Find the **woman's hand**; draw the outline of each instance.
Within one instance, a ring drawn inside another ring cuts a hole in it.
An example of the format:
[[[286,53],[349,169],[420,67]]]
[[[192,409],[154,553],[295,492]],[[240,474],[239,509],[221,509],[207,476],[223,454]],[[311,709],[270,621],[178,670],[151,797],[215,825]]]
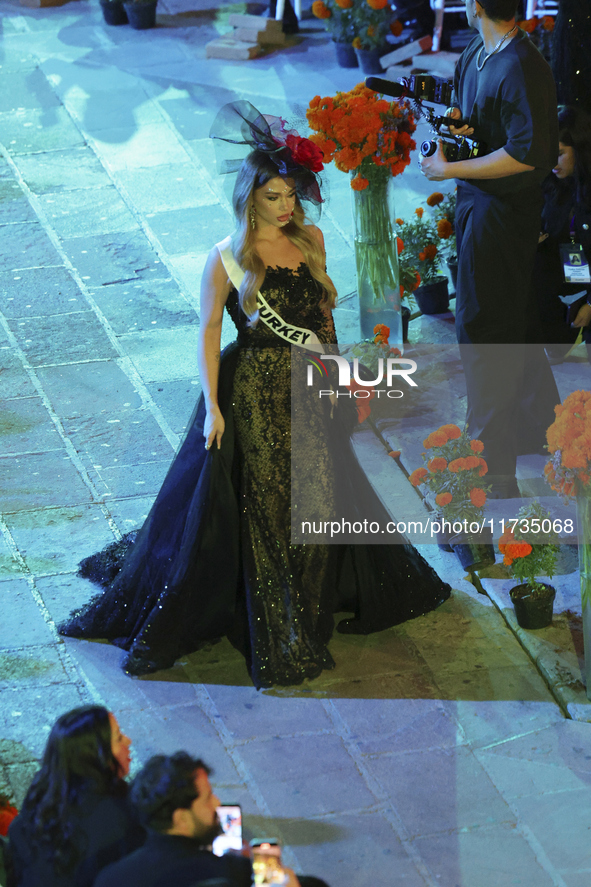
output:
[[[218,406],[207,411],[204,426],[205,448],[209,450],[215,439],[219,450],[221,447],[221,441],[225,428],[225,421]]]
[[[572,322],[572,326],[576,328],[583,328],[588,326],[591,322],[591,305],[585,303],[579,310],[574,321]]]

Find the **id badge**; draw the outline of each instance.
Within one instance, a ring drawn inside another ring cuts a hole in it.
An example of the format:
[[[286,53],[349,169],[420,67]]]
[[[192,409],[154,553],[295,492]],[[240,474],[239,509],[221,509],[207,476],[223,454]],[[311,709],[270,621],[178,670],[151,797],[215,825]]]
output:
[[[582,247],[580,244],[560,244],[560,252],[564,275],[565,282],[570,283],[591,283],[590,271],[588,262]]]

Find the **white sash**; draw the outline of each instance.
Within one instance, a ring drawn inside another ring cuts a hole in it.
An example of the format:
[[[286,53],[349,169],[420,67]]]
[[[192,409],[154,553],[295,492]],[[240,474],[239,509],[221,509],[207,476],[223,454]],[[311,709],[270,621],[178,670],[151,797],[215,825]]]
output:
[[[307,329],[288,324],[268,304],[260,292],[257,292],[257,303],[260,319],[278,336],[288,344],[307,348],[307,349],[324,351],[325,347],[313,332]],[[245,274],[236,261],[231,250],[231,237],[229,236],[216,245],[228,276],[234,286],[238,291]]]

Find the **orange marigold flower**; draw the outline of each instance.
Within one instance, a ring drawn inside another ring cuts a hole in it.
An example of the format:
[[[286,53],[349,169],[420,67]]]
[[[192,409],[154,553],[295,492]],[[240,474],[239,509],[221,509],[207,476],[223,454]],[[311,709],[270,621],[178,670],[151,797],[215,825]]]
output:
[[[380,10],[385,8],[388,4],[389,0],[366,0],[366,1],[370,7],[375,10]]]
[[[416,487],[422,484],[424,479],[428,475],[428,471],[422,467],[414,470],[411,474],[409,478],[412,485]]]
[[[422,207],[418,207],[420,208],[415,209],[415,213],[418,217],[420,219],[422,218],[424,211]]]
[[[420,252],[418,257],[420,261],[424,261],[426,257],[425,252],[423,251],[421,252]]]
[[[445,218],[441,219],[437,222],[437,230],[438,236],[442,239],[448,239],[453,235],[454,231],[453,225]]]
[[[390,30],[393,36],[398,37],[403,32],[404,27],[400,20],[396,19],[396,20],[390,23]]]
[[[549,15],[545,15],[542,19],[542,25],[544,29],[548,32],[552,32],[554,29],[555,21],[553,17]]]
[[[451,493],[446,492],[437,495],[435,499],[436,504],[441,507],[445,507],[447,505],[452,501],[453,497]]]
[[[471,455],[464,458],[465,468],[468,469],[477,468],[480,462],[480,458],[474,455]]]
[[[469,494],[471,502],[474,506],[479,508],[483,506],[486,502],[486,495],[484,491],[480,488],[474,488],[471,489]]]
[[[389,456],[394,459],[398,459],[401,455],[401,451],[399,450],[395,450],[397,451],[392,451],[388,452],[388,456]]]
[[[488,467],[487,463],[483,458],[479,458],[479,464],[480,468],[478,473],[480,477],[483,477],[488,471]]]
[[[361,191],[367,188],[369,184],[369,180],[361,176],[361,174],[357,174],[351,181],[351,188],[357,191]]]
[[[355,37],[352,42],[352,44],[353,48],[357,49],[361,49],[362,47],[362,42],[360,37]]]
[[[484,444],[479,439],[475,439],[470,442],[471,449],[475,453],[481,453],[484,449]]]
[[[531,18],[533,19],[523,20],[519,22],[519,27],[528,33],[532,33],[535,29],[537,24],[537,18]]]
[[[447,443],[447,439],[446,435],[439,430],[431,433],[423,442],[423,446],[427,449],[434,447],[439,447],[443,446]]]
[[[513,561],[519,558],[527,557],[532,551],[532,547],[529,543],[521,542],[510,542],[505,547],[505,556],[503,562],[507,565],[511,565]]]
[[[458,471],[466,469],[465,460],[462,458],[458,458],[451,461],[448,465],[449,470],[453,473],[457,473]]]
[[[352,7],[353,5],[353,0],[335,0],[336,5],[343,9],[348,9]]]
[[[445,458],[441,457],[435,457],[429,461],[427,468],[431,471],[443,471],[447,466],[447,462]]]
[[[399,218],[395,218],[397,219],[395,220],[397,225],[403,225],[404,223],[403,219]]]
[[[440,427],[438,430],[443,433],[447,436],[448,440],[453,440],[457,439],[461,437],[461,429],[457,425],[450,423],[451,424],[446,424]]]
[[[514,541],[514,536],[513,531],[509,529],[504,532],[499,539],[499,549],[500,553],[505,554],[506,545]]]
[[[404,244],[403,240],[399,237],[397,237],[397,250],[398,256],[404,249]]]
[[[435,257],[438,251],[436,245],[432,244],[429,244],[425,247],[424,252],[425,260],[432,261]]]
[[[444,195],[439,192],[433,192],[427,199],[427,206],[434,207],[440,204],[444,199]]]
[[[328,6],[321,0],[315,0],[312,4],[312,12],[314,16],[320,19],[327,19],[331,17],[332,13]]]

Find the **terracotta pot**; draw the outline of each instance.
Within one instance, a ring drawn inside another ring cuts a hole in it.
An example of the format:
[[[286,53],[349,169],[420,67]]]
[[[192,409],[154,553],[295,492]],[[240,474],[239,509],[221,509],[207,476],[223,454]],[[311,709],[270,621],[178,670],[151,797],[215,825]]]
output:
[[[514,606],[515,614],[519,625],[523,628],[533,630],[547,627],[552,623],[553,609],[553,604],[555,596],[555,590],[553,586],[544,584],[541,590],[534,590],[526,583],[513,587],[510,591],[511,600]]]

